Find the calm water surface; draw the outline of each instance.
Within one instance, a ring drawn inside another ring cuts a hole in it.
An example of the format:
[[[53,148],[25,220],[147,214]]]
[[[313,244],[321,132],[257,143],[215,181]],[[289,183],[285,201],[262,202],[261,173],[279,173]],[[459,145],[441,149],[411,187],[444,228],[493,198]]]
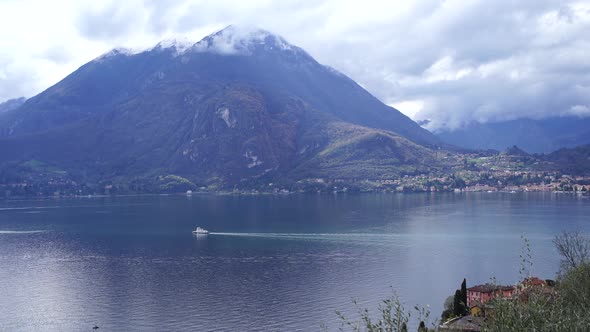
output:
[[[98,324],[101,331],[316,331],[323,322],[331,331],[340,327],[334,310],[353,312],[352,298],[371,308],[395,290],[407,305],[429,305],[433,316],[439,317],[444,299],[458,287],[463,277],[472,285],[489,281],[492,275],[505,284],[518,281],[523,233],[531,242],[534,274],[544,278],[553,278],[560,261],[551,243],[552,237],[563,230],[590,231],[590,199],[556,194],[486,194],[463,195],[398,194],[261,196],[123,197],[0,202],[0,331],[85,331]],[[193,237],[191,232],[198,225],[215,233],[205,237]]]

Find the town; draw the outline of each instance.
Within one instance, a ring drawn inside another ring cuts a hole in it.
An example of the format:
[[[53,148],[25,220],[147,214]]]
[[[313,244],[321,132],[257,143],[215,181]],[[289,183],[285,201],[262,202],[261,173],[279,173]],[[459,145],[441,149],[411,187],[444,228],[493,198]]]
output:
[[[188,192],[238,194],[283,194],[315,192],[325,193],[386,192],[402,193],[425,192],[504,192],[508,193],[527,192],[547,192],[586,195],[590,194],[590,168],[584,166],[589,160],[583,152],[581,160],[572,164],[542,155],[529,155],[515,147],[503,152],[478,151],[462,152],[440,152],[437,158],[439,166],[424,169],[416,168],[411,170],[388,173],[375,176],[369,171],[361,169],[353,173],[358,175],[348,178],[313,177],[298,179],[264,177],[245,180],[235,183],[196,183],[187,178],[172,174],[158,175],[150,177],[123,177],[107,179],[88,179],[36,160],[32,160],[7,169],[0,169],[0,197],[62,196],[66,197],[129,194],[171,194]],[[571,160],[572,156],[568,155],[561,159]]]

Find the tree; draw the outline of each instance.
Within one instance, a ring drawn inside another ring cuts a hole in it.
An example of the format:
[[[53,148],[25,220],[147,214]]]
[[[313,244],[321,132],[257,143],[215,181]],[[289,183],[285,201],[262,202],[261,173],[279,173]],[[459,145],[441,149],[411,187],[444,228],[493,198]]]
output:
[[[565,273],[580,266],[585,263],[590,262],[590,239],[578,231],[570,232],[564,232],[562,234],[554,237],[553,242],[562,258],[561,267],[561,273]]]
[[[453,298],[452,312],[454,316],[464,316],[467,312],[467,296],[466,283],[466,279],[464,279],[461,285],[461,290],[456,290],[455,294]],[[443,314],[444,316],[444,311]]]
[[[461,286],[461,296],[462,296],[461,300],[465,309],[466,312],[467,310],[467,292],[466,283],[466,279],[464,278],[462,283]]]
[[[443,322],[449,319],[454,313],[454,296],[450,295],[445,301],[443,307],[443,311],[441,315],[441,319]]]
[[[408,332],[407,325],[405,322],[402,324],[401,331],[399,332]]]
[[[571,270],[560,278],[557,288],[561,297],[566,304],[565,305],[575,310],[582,311],[587,313],[590,309],[590,263],[584,263]]]
[[[522,298],[502,299],[494,302],[494,313],[484,323],[483,331],[497,332],[536,331],[587,331],[590,324],[590,316],[588,312],[590,308],[590,263],[585,263],[563,274],[553,292],[543,288],[531,288],[525,302]]]
[[[454,297],[453,306],[453,314],[456,316],[461,316],[464,314],[465,310],[464,306],[462,302],[462,295],[460,290],[456,290]]]
[[[588,259],[588,248],[590,240],[578,232],[569,233],[565,232],[555,237],[554,242],[563,260],[558,282],[553,290],[545,288],[530,288],[525,301],[522,297],[507,299],[499,299],[494,302],[494,313],[485,322],[482,330],[491,332],[542,331],[587,331],[590,324],[590,279],[590,263]]]
[[[428,308],[418,306],[414,306],[414,311],[407,310],[402,303],[397,295],[395,294],[383,300],[373,315],[370,312],[367,308],[360,307],[354,299],[353,302],[357,308],[357,319],[351,320],[338,311],[336,313],[340,320],[341,326],[339,331],[366,332],[408,332],[408,324],[413,311],[417,322],[429,322],[429,317],[430,313]],[[428,331],[424,324],[424,330],[419,331]]]
[[[398,296],[394,294],[393,296],[382,301],[381,305],[378,308],[378,313],[376,317],[372,317],[368,309],[360,307],[354,299],[353,303],[357,306],[357,312],[360,317],[356,320],[350,320],[338,311],[336,313],[339,317],[341,322],[341,326],[340,330],[343,331],[347,328],[355,332],[369,331],[374,332],[407,332],[407,324],[410,317],[410,313],[406,311]]]
[[[420,321],[418,329],[418,332],[428,332],[428,330],[425,325],[424,321]]]

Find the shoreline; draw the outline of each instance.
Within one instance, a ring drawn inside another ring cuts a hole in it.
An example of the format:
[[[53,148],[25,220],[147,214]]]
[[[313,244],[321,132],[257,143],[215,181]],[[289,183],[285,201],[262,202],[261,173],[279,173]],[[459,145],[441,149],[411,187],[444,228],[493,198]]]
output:
[[[183,192],[165,193],[138,193],[116,194],[62,195],[39,195],[23,196],[1,197],[0,201],[14,201],[41,200],[78,199],[112,198],[127,197],[185,197],[190,199],[193,196],[282,196],[305,195],[361,195],[365,194],[408,195],[422,194],[439,195],[444,194],[448,195],[491,194],[507,194],[511,195],[518,194],[527,194],[531,193],[536,194],[564,195],[582,197],[590,197],[590,193],[574,192],[569,191],[529,190],[512,191],[506,190],[473,190],[451,191],[402,191],[380,190],[372,190],[370,191],[338,191],[334,192],[324,191],[290,191],[268,192],[236,191],[198,191],[187,194]]]

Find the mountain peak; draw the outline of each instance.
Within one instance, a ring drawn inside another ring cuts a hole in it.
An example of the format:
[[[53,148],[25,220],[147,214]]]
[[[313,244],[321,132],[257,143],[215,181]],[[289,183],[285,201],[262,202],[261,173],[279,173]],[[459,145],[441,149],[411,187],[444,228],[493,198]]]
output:
[[[233,25],[229,26],[206,37],[195,45],[194,50],[202,52],[211,52],[224,55],[251,55],[254,51],[262,49],[268,51],[300,51],[302,50],[288,43],[285,39],[266,30],[251,26]]]
[[[209,35],[197,42],[186,37],[165,39],[161,41],[154,46],[143,50],[134,50],[126,48],[115,48],[94,59],[100,62],[110,57],[122,55],[129,56],[145,52],[169,50],[176,56],[191,52],[203,53],[208,52],[223,55],[251,55],[258,51],[274,52],[289,51],[298,55],[307,55],[307,53],[300,48],[290,44],[283,38],[266,30],[257,27],[246,25],[230,25],[225,28]]]
[[[516,145],[512,145],[514,146],[508,148],[503,152],[505,155],[516,156],[529,156],[529,154],[528,153],[517,146]]]
[[[101,62],[106,59],[112,57],[122,55],[132,55],[137,53],[139,53],[129,48],[117,47],[119,48],[114,48],[107,52],[101,55],[94,59],[94,61]]]
[[[261,184],[266,181],[316,178],[339,179],[373,178],[377,179],[422,171],[430,167],[436,156],[429,147],[438,145],[437,138],[397,111],[385,105],[348,77],[320,64],[300,48],[265,30],[238,26],[230,26],[193,44],[185,40],[165,40],[148,49],[135,53],[120,49],[107,53],[102,60],[83,66],[18,109],[0,117],[0,165],[19,165],[33,159],[63,170],[76,182],[99,183],[122,180],[131,187],[138,176],[142,186],[152,186],[155,177],[165,179],[170,175],[182,183],[222,186]]]
[[[180,38],[173,38],[165,39],[161,41],[149,50],[154,50],[161,49],[159,50],[168,49],[174,49],[175,53],[179,54],[183,53],[195,45],[195,41],[191,40],[187,37]]]

